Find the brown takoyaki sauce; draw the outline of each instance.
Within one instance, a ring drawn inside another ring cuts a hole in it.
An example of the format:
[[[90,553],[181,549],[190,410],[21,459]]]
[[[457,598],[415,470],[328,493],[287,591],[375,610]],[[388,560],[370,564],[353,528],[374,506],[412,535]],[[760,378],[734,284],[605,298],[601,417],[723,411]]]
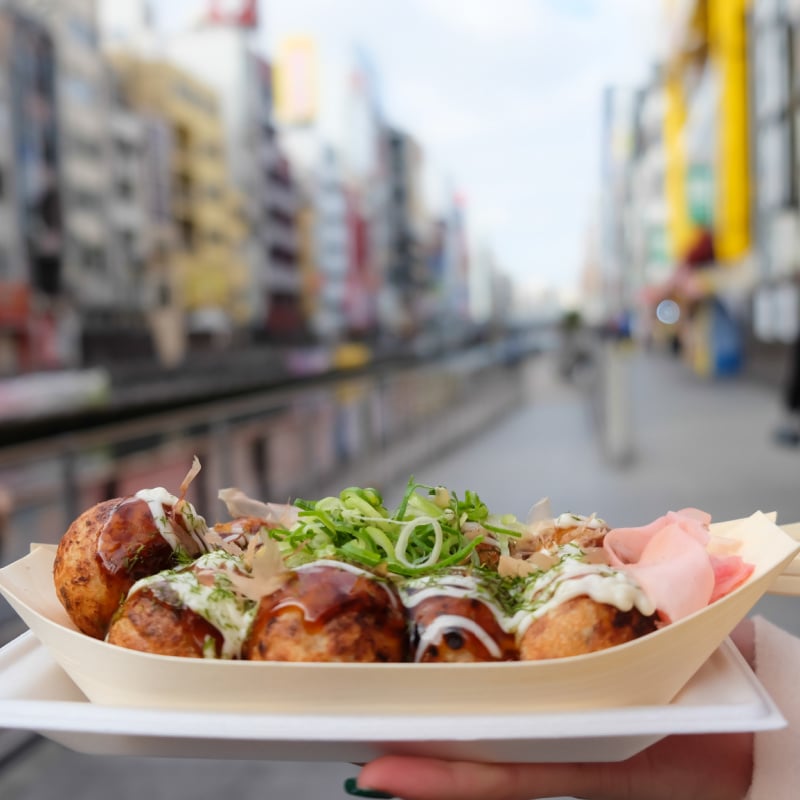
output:
[[[154,520],[150,507],[144,500],[133,498],[119,499],[116,504],[105,509],[105,516],[97,541],[97,560],[110,575],[124,573],[136,580],[168,567],[172,563],[173,548],[162,535]]]
[[[307,630],[323,627],[327,622],[347,609],[365,604],[373,607],[376,590],[386,593],[393,607],[400,608],[392,588],[369,575],[336,567],[315,565],[309,568],[295,571],[282,589],[266,601],[274,614],[287,607],[301,608]]]
[[[478,577],[460,569],[448,574],[409,581],[400,592],[411,623],[411,658],[418,662],[465,662],[517,660],[518,654],[514,634],[504,627],[505,614]]]
[[[295,661],[394,662],[405,660],[407,646],[406,619],[395,587],[367,572],[340,562],[325,561],[298,568],[276,592],[261,599],[252,627],[243,648],[243,658],[257,660]]]
[[[442,594],[427,599],[409,610],[412,621],[412,634],[411,651],[416,662],[517,660],[518,655],[514,636],[502,628],[498,621],[497,614],[485,603],[474,597],[454,597]]]

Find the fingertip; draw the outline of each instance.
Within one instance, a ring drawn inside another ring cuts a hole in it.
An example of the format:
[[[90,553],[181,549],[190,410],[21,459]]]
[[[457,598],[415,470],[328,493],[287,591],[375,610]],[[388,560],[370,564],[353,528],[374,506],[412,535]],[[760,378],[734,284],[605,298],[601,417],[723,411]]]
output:
[[[347,793],[353,796],[371,798],[379,798],[385,800],[391,800],[395,796],[380,790],[371,789],[364,786],[359,785],[358,779],[354,778],[347,778],[344,783],[344,788]]]

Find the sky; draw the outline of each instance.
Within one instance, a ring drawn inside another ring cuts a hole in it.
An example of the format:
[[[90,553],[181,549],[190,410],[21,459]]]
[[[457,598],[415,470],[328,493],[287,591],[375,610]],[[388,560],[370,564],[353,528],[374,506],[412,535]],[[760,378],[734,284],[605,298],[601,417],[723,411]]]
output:
[[[598,201],[599,188],[602,91],[608,85],[638,87],[648,78],[657,54],[661,0],[260,0],[263,47],[268,57],[285,36],[308,33],[319,41],[321,52],[343,51],[358,46],[368,51],[377,72],[387,120],[414,136],[424,148],[426,181],[455,185],[466,200],[467,221],[473,240],[492,249],[500,268],[520,286],[530,290],[553,289],[563,296],[574,292],[585,260],[586,244]],[[204,0],[177,0],[155,5],[160,29],[176,30],[204,10]]]

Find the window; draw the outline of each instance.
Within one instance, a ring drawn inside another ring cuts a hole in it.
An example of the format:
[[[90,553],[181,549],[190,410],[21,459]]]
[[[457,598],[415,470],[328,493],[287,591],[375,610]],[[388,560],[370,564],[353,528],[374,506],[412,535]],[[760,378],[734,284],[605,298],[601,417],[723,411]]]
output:
[[[83,262],[86,268],[97,273],[102,272],[105,268],[105,257],[103,251],[97,247],[85,247],[83,254]]]
[[[85,106],[95,104],[97,97],[96,87],[88,81],[81,77],[73,75],[64,78],[63,85],[63,89],[66,96],[69,101]]]
[[[86,18],[73,16],[69,19],[68,26],[69,31],[74,40],[87,48],[96,49],[98,45],[98,41],[96,32],[90,21]]]

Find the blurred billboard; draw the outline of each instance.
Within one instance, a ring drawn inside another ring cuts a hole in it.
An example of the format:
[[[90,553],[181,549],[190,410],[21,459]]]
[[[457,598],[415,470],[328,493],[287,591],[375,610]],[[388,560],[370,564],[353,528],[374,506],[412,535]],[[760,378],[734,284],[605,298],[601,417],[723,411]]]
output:
[[[292,36],[282,41],[278,46],[275,58],[274,83],[275,113],[281,124],[291,126],[313,125],[317,120],[319,109],[319,57],[316,41],[310,36]]]
[[[258,6],[257,0],[210,0],[208,12],[208,20],[213,23],[241,28],[256,29],[259,23]]]
[[[22,282],[0,282],[0,326],[14,328],[22,328],[26,327],[31,308],[31,290],[29,284]]]

